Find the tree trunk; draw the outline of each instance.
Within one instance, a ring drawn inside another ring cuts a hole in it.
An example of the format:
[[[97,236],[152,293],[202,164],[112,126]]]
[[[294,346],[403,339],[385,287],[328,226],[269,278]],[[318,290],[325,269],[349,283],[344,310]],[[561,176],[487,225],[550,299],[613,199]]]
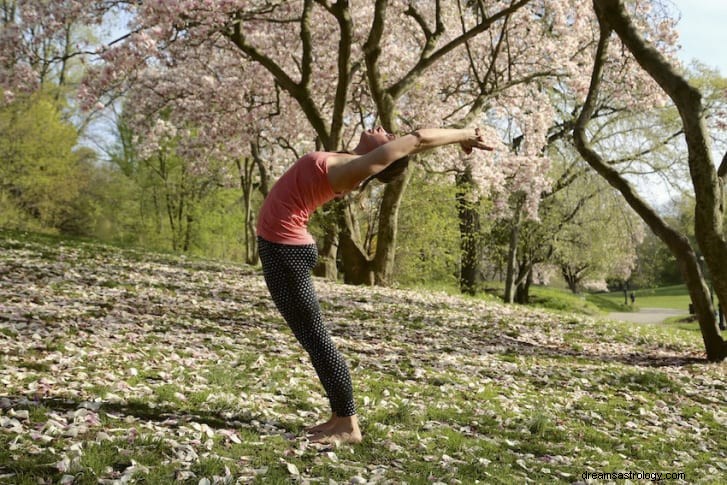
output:
[[[708,174],[716,172],[705,165],[711,165],[709,153],[703,150],[709,145],[704,143],[704,128],[701,122],[701,105],[699,93],[688,85],[669,65],[657,51],[646,44],[631,23],[620,1],[616,0],[593,0],[601,29],[589,92],[585,104],[574,129],[574,136],[576,147],[586,161],[615,188],[621,192],[625,199],[650,228],[667,246],[675,257],[696,311],[708,359],[712,361],[724,360],[727,356],[727,344],[720,336],[708,289],[697,261],[696,255],[688,239],[670,226],[644,201],[637,195],[632,186],[597,153],[586,139],[586,126],[594,112],[595,100],[598,96],[611,30],[615,30],[621,39],[637,60],[672,98],[677,105],[683,120],[689,153],[690,172],[698,202],[695,225],[698,244],[706,246],[702,249],[709,268],[720,268],[719,284],[723,293],[718,292],[721,301],[727,301],[727,280],[723,264],[727,252],[720,240],[715,219],[722,202],[722,191],[715,192],[716,178]]]
[[[340,249],[339,243],[342,237],[340,229],[342,226],[342,217],[339,215],[340,211],[345,210],[343,201],[335,200],[328,203],[324,208],[323,213],[320,213],[318,219],[322,226],[324,233],[323,237],[317,241],[318,249],[318,260],[313,272],[314,275],[334,281],[338,279],[338,256]]]
[[[249,158],[244,158],[243,160],[237,159],[235,161],[238,171],[243,204],[245,233],[244,231],[245,255],[245,262],[248,264],[256,264],[258,256],[257,249],[257,244],[255,228],[255,216],[252,209],[253,178],[253,172],[256,165],[253,159]]]
[[[574,294],[578,294],[578,282],[580,281],[579,277],[578,272],[573,270],[570,266],[566,265],[561,265],[561,273],[570,290]]]
[[[391,283],[394,270],[398,228],[398,217],[403,195],[411,177],[411,170],[407,170],[400,178],[386,185],[379,213],[378,228],[375,254],[373,260],[373,269],[375,285],[387,285]]]
[[[524,270],[525,274],[519,280],[518,284],[516,286],[515,298],[515,302],[519,304],[529,304],[529,290],[532,284],[533,280],[533,266],[528,264],[521,267],[521,274]]]
[[[372,257],[361,243],[362,239],[351,213],[342,202],[338,214],[340,233],[338,250],[341,257],[344,282],[349,284],[376,285],[390,285],[394,269],[398,224],[398,214],[403,194],[409,182],[411,173],[407,170],[404,176],[386,185],[379,211],[378,228],[376,236],[375,252]]]
[[[460,257],[461,261],[460,278],[460,291],[465,294],[475,295],[480,282],[480,216],[477,202],[473,200],[474,196],[471,168],[468,166],[465,172],[458,174],[456,178],[457,191],[456,196],[458,212],[460,233]]]
[[[519,235],[521,222],[522,202],[523,197],[518,194],[515,210],[513,216],[512,224],[510,234],[507,264],[504,298],[505,303],[514,303],[515,294],[515,269],[517,265],[517,250],[519,242]]]

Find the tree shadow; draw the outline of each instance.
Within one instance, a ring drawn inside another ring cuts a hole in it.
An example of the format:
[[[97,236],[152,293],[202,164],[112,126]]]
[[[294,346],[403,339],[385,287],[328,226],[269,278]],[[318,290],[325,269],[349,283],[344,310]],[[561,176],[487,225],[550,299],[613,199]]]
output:
[[[274,430],[280,430],[280,434],[297,431],[293,424],[280,421],[273,422],[262,416],[247,410],[240,413],[227,413],[203,410],[184,410],[169,406],[154,406],[138,401],[120,403],[103,401],[81,401],[59,397],[42,397],[30,399],[24,396],[0,396],[0,408],[29,409],[35,407],[43,407],[51,410],[68,412],[84,408],[98,413],[111,414],[115,416],[126,417],[130,416],[143,421],[160,423],[170,426],[177,426],[193,422],[204,424],[214,429],[223,429],[245,427],[258,428],[262,425]]]
[[[214,430],[248,428],[267,436],[278,435],[290,440],[290,435],[298,435],[298,426],[292,423],[280,421],[273,421],[247,410],[235,413],[219,412],[203,410],[184,410],[168,406],[151,406],[145,403],[136,401],[123,403],[115,403],[104,401],[82,401],[60,397],[42,397],[31,399],[24,396],[0,395],[0,411],[10,409],[31,411],[37,408],[63,413],[74,412],[80,409],[86,409],[122,420],[126,417],[132,417],[144,423],[152,422],[157,426],[162,426],[172,429],[191,423],[205,424]],[[8,447],[0,446],[0,483],[59,483],[64,474],[57,465],[61,458],[51,447],[43,446],[32,453],[13,451]],[[72,483],[97,483],[95,474],[91,470],[85,469],[73,471],[76,480]],[[133,464],[127,455],[118,455],[111,465],[115,471],[120,472]],[[130,433],[135,423],[129,423]],[[84,441],[83,435],[74,439]],[[170,483],[177,480],[170,476]]]
[[[561,358],[565,357],[588,361],[607,363],[617,363],[642,367],[656,368],[671,367],[680,367],[697,364],[706,364],[710,362],[704,357],[697,357],[693,355],[665,354],[655,354],[644,352],[619,353],[593,352],[560,347],[551,347],[532,343],[505,336],[497,337],[506,342],[510,353],[515,353],[519,355],[539,356],[551,358]]]

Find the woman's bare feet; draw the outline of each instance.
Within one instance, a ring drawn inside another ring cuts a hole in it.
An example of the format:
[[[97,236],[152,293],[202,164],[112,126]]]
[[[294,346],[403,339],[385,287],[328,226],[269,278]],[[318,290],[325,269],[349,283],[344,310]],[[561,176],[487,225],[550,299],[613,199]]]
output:
[[[318,443],[330,443],[328,444],[341,443],[355,444],[362,442],[362,437],[358,423],[357,415],[343,417],[339,417],[334,415],[327,423],[323,423],[318,430],[312,433],[311,441]]]
[[[305,429],[306,433],[311,434],[316,434],[325,430],[329,428],[333,425],[334,421],[337,417],[335,413],[332,414],[328,421],[309,427]]]

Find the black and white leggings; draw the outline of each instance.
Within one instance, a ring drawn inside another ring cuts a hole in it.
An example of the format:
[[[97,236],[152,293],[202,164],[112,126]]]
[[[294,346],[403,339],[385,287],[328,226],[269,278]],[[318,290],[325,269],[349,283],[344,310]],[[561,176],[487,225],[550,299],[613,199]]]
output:
[[[275,304],[298,340],[309,355],[320,380],[327,394],[332,411],[338,416],[350,416],[356,414],[351,380],[347,364],[333,342],[327,329],[324,325],[319,304],[312,281],[311,272],[317,261],[318,255],[316,245],[289,245],[274,243],[258,237],[259,253],[266,283]]]

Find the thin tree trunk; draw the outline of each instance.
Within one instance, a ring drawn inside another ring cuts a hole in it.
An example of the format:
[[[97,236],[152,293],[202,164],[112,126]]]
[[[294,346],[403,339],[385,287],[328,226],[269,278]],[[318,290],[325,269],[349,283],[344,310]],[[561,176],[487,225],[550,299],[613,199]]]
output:
[[[255,215],[252,209],[253,177],[253,173],[256,166],[255,160],[251,158],[244,158],[243,160],[237,159],[235,161],[237,167],[242,195],[244,218],[244,224],[245,262],[248,264],[256,264],[258,259],[256,233],[255,232]]]
[[[514,303],[515,283],[515,269],[517,265],[517,250],[519,243],[519,235],[521,222],[522,202],[523,197],[519,195],[516,204],[510,234],[506,274],[504,298],[505,303]]]
[[[459,281],[461,293],[475,295],[480,282],[480,235],[481,223],[477,202],[472,200],[474,196],[473,186],[474,182],[472,176],[471,168],[467,166],[466,170],[456,177],[457,192],[456,197],[459,221],[460,237],[460,255],[461,265]]]
[[[379,217],[376,244],[376,249],[372,263],[372,270],[374,274],[374,282],[378,285],[387,285],[391,283],[394,269],[398,229],[398,217],[403,195],[409,183],[411,176],[411,170],[407,170],[400,178],[386,185],[379,213]]]

